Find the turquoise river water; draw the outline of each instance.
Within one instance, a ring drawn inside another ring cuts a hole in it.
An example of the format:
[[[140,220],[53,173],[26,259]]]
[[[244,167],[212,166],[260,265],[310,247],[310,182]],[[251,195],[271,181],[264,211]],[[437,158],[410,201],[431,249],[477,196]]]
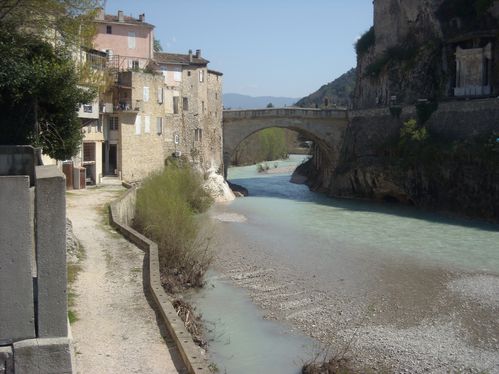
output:
[[[331,198],[309,191],[308,187],[289,183],[290,175],[289,168],[301,162],[304,156],[291,156],[289,160],[279,161],[276,166],[284,173],[258,174],[255,166],[230,168],[228,180],[248,188],[250,196],[214,207],[214,214],[227,213],[244,218],[244,222],[217,222],[229,235],[233,244],[247,248],[246,255],[251,258],[253,248],[265,248],[259,251],[301,274],[312,274],[332,288],[335,279],[350,281],[352,295],[362,284],[372,284],[373,279],[382,279],[381,272],[387,261],[399,265],[415,264],[419,267],[432,266],[457,272],[499,275],[499,226],[458,218],[451,218],[405,206]],[[208,328],[209,350],[221,373],[298,373],[303,362],[309,358],[316,343],[309,337],[286,324],[264,319],[264,312],[253,304],[246,290],[235,286],[220,268],[208,274],[208,283],[204,290],[188,296],[202,314]],[[224,243],[228,248],[232,243]]]

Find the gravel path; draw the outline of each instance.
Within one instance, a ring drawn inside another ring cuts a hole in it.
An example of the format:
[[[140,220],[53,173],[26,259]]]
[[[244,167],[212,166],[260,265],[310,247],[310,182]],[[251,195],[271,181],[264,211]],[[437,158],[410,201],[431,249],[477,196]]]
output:
[[[143,288],[143,274],[144,252],[125,240],[105,223],[104,206],[124,191],[120,186],[109,186],[104,188],[91,189],[67,193],[67,216],[73,223],[74,233],[84,247],[86,256],[82,264],[82,269],[74,286],[77,295],[75,309],[78,319],[72,326],[76,355],[76,373],[181,373],[185,372],[173,342],[159,323],[155,312],[151,306],[150,298]]]

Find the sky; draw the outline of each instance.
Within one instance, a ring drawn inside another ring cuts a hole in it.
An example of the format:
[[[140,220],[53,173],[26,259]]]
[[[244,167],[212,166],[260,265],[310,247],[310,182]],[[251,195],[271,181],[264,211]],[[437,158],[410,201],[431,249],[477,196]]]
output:
[[[224,93],[238,93],[253,96],[280,96],[298,98],[306,96],[347,71],[357,64],[353,45],[358,37],[372,25],[372,0],[170,0],[106,0],[105,13],[113,14],[122,9],[126,15],[136,16],[145,12],[146,21],[156,26],[155,37],[160,40],[164,51],[175,53],[188,53],[188,49],[201,49],[203,57],[210,61],[209,67],[224,74]]]

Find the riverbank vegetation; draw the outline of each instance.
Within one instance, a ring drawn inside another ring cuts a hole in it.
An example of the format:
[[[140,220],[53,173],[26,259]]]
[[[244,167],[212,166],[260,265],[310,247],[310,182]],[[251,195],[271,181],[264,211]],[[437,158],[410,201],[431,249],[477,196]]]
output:
[[[279,128],[269,128],[258,132],[245,139],[238,147],[234,153],[231,162],[232,165],[238,166],[255,164],[265,161],[271,161],[288,158],[289,153],[295,153],[297,148],[299,148],[299,144],[303,141],[296,132],[290,130]]]
[[[162,172],[153,175],[146,179],[137,193],[136,212],[134,225],[137,229],[158,244],[162,283],[166,291],[170,293],[175,293],[190,287],[199,287],[203,285],[203,277],[212,259],[209,245],[210,239],[206,234],[207,218],[201,214],[208,209],[212,202],[212,198],[202,187],[202,176],[186,164],[169,163]]]

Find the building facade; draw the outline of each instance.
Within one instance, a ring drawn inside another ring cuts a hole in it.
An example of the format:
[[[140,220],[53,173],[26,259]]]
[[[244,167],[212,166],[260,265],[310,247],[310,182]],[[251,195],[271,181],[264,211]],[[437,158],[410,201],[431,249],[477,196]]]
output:
[[[153,57],[154,39],[154,26],[145,22],[145,16],[143,13],[137,18],[124,15],[123,11],[119,11],[117,15],[109,15],[105,14],[103,9],[99,9],[98,14],[95,20],[96,30],[96,36],[94,40],[94,48],[107,53],[110,65],[120,70],[129,69],[144,69]]]
[[[209,61],[201,57],[200,49],[194,54],[153,53],[153,26],[145,23],[145,16],[141,15],[138,19],[123,16],[122,11],[116,16],[105,15],[101,12],[96,19],[97,31],[94,48],[107,53],[107,69],[112,82],[101,96],[99,123],[96,131],[85,129],[85,142],[95,142],[97,134],[101,134],[101,146],[96,145],[96,153],[100,152],[101,176],[114,175],[128,181],[137,181],[162,168],[167,158],[185,156],[202,172],[211,169],[222,170],[222,74],[208,69]],[[134,43],[129,40],[132,36],[136,38]]]

